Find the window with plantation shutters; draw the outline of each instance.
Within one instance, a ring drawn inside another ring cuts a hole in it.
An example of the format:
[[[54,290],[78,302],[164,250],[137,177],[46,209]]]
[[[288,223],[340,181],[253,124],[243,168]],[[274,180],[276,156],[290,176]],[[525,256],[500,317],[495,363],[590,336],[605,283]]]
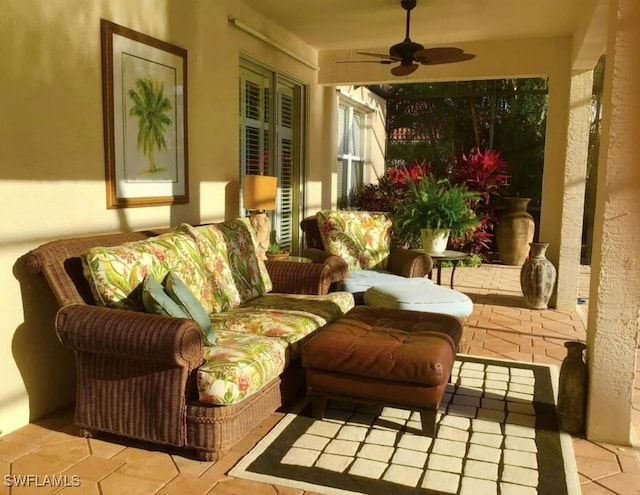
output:
[[[343,208],[351,206],[350,202],[353,192],[363,186],[364,175],[365,151],[364,135],[366,118],[365,112],[345,103],[340,103],[338,107],[338,163],[337,170],[338,206]]]
[[[301,167],[303,97],[303,86],[281,75],[261,67],[251,62],[242,60],[240,71],[240,174],[240,184],[245,174],[255,174],[274,175],[278,177],[278,193],[275,212],[266,212],[271,216],[272,226],[272,242],[278,242],[283,248],[295,251],[298,245],[300,215]]]

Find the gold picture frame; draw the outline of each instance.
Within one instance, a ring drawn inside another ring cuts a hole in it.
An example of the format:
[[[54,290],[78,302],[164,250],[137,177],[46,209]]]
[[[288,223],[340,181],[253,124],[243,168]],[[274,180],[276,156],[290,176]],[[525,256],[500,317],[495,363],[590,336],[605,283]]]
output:
[[[108,209],[119,208],[184,204],[189,202],[188,178],[187,113],[187,50],[124,27],[101,18],[102,69],[105,154],[105,172],[107,192],[107,205]]]

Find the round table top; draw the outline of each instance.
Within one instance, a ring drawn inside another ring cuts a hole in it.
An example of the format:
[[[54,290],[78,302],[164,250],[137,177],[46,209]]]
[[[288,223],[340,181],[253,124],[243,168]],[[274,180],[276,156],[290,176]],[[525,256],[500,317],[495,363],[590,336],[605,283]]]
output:
[[[428,253],[431,257],[435,259],[448,260],[460,260],[468,258],[470,254],[462,252],[451,250],[446,250],[441,253]]]

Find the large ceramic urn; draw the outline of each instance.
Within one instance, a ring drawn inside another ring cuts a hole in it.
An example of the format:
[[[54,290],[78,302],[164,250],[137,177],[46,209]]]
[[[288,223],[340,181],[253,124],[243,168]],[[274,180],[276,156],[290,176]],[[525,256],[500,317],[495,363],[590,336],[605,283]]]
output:
[[[549,243],[530,243],[530,256],[523,264],[521,268],[520,275],[521,288],[524,296],[524,300],[527,307],[538,310],[547,309],[549,300],[553,292],[555,284],[557,273],[555,266],[546,258],[546,253]]]
[[[535,225],[533,217],[527,211],[527,206],[532,198],[509,197],[511,198],[504,198],[506,208],[503,214],[499,217],[496,232],[496,238],[498,249],[502,262],[507,265],[520,266],[524,263],[529,253],[529,245],[533,240],[535,229]]]

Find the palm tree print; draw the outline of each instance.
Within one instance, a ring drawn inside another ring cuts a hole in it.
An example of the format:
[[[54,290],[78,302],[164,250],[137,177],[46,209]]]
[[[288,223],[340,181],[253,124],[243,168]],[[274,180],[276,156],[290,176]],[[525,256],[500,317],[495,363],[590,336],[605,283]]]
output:
[[[167,144],[165,136],[167,127],[172,123],[169,113],[172,108],[170,99],[164,95],[164,84],[148,76],[144,78],[138,78],[135,83],[136,89],[129,89],[128,94],[133,103],[129,111],[129,116],[138,118],[137,148],[149,159],[149,168],[147,173],[154,174],[164,170],[156,167],[154,151],[167,150]]]

